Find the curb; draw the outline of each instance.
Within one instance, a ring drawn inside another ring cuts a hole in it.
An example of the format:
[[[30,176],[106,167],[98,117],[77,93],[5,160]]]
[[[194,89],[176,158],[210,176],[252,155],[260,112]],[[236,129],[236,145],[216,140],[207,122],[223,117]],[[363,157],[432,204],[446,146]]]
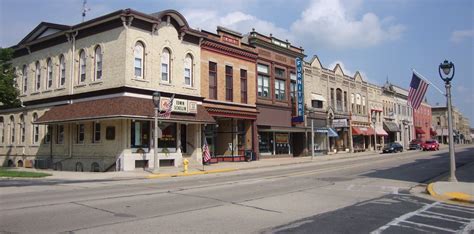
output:
[[[436,193],[434,190],[434,183],[430,183],[426,188],[426,191],[433,197],[437,199],[444,200],[448,200],[462,202],[472,204],[474,204],[474,198],[470,195],[465,193],[459,192],[452,192],[441,194]]]
[[[230,172],[238,170],[239,169],[231,168],[226,168],[222,169],[219,169],[203,171],[197,171],[185,173],[184,172],[176,173],[171,173],[157,174],[153,174],[146,177],[148,179],[162,178],[179,177],[190,176],[207,174],[222,173],[226,172]]]

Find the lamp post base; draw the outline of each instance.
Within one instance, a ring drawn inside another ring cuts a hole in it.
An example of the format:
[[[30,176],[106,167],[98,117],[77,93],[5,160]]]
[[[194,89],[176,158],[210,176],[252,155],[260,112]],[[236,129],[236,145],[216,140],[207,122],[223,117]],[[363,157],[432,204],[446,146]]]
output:
[[[448,178],[448,182],[458,182],[457,178],[455,176],[451,176]]]

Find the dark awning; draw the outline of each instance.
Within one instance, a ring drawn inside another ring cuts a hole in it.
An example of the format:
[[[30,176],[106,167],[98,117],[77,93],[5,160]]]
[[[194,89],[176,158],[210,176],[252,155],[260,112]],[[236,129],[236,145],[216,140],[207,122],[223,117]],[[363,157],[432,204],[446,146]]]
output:
[[[384,123],[384,129],[389,132],[400,132],[400,130],[397,124],[393,122],[385,122],[384,120],[383,125]]]
[[[36,123],[41,124],[92,120],[116,118],[129,118],[154,119],[154,105],[151,99],[138,98],[134,97],[116,97],[114,98],[110,98],[79,102],[71,104],[53,107],[37,120]],[[197,113],[177,113],[173,112],[167,121],[176,122],[214,123],[216,121],[209,114],[203,106],[197,105]]]
[[[419,127],[415,128],[416,135],[417,134],[426,134],[425,131],[424,132],[422,128],[417,128]]]

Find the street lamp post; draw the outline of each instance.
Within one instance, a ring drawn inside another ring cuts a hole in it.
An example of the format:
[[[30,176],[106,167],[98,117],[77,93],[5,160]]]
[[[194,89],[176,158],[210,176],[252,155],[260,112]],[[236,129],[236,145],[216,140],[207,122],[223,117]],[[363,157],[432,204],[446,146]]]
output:
[[[455,72],[455,68],[453,63],[446,60],[439,65],[439,74],[441,78],[445,83],[447,103],[448,109],[448,130],[449,144],[450,166],[450,175],[448,180],[452,182],[457,182],[457,179],[455,175],[455,168],[456,170],[455,163],[454,145],[453,128],[452,111],[451,94],[451,80],[453,79]],[[444,73],[444,77],[443,74],[441,74]],[[452,73],[451,71],[452,68]]]
[[[158,116],[160,109],[160,99],[161,97],[160,92],[154,92],[152,98],[154,105],[154,112],[155,110],[154,117],[154,164],[153,173],[159,173],[159,168],[158,149]]]
[[[377,140],[376,136],[377,138],[376,131],[376,114],[373,114],[371,118],[372,124],[373,122],[374,136],[374,151],[377,151],[376,144],[377,146]]]

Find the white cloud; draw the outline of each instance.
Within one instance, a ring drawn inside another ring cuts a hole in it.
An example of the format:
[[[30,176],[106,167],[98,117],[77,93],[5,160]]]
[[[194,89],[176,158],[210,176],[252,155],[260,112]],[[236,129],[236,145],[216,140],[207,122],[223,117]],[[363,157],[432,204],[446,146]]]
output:
[[[289,36],[288,30],[278,27],[274,24],[268,21],[262,20],[252,15],[246,14],[240,11],[233,11],[220,16],[216,10],[196,9],[186,9],[182,11],[187,20],[193,28],[201,28],[212,32],[215,31],[217,26],[223,26],[235,30],[244,34],[251,31],[253,27],[259,32],[267,35],[271,33],[277,37],[288,39],[292,39],[284,36]]]
[[[361,19],[357,20],[340,0],[313,0],[308,8],[301,14],[301,18],[294,22],[291,27],[291,31],[300,37],[306,37],[306,39],[321,46],[326,46],[334,48],[361,48],[374,46],[386,41],[396,40],[400,38],[405,28],[402,24],[393,24],[393,17],[388,17],[384,19],[380,20],[376,14],[369,12],[364,14]],[[351,7],[355,9],[359,9],[359,7]]]
[[[457,30],[452,32],[451,37],[451,41],[456,43],[460,43],[461,42],[465,39],[474,38],[474,30],[470,29],[472,30]]]

